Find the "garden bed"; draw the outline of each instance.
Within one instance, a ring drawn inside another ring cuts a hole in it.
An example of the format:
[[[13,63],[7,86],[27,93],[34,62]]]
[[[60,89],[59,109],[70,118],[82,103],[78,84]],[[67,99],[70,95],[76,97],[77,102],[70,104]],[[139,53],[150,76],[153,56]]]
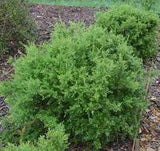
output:
[[[160,149],[160,94],[160,77],[156,77],[148,88],[149,88],[150,96],[149,94],[148,100],[150,100],[150,104],[148,108],[145,112],[143,118],[142,122],[141,120],[142,125],[139,131],[139,139],[134,142],[134,143],[128,140],[129,141],[119,142],[117,139],[117,142],[105,147],[104,150],[124,151],[131,151],[133,148],[133,143],[134,145],[135,150],[140,151],[146,151],[144,150],[151,151],[159,151]],[[100,10],[104,10],[104,7],[103,9],[99,8],[100,9],[94,8],[71,7],[58,6],[42,5],[38,4],[40,5],[32,5],[30,11],[32,17],[35,21],[37,25],[38,33],[38,43],[40,43],[46,40],[49,40],[50,36],[50,34],[52,31],[55,23],[60,22],[64,22],[68,25],[69,25],[69,21],[84,22],[86,26],[88,26],[93,23],[94,23],[95,13]],[[9,78],[9,74],[13,72],[13,68],[7,63],[7,56],[4,57],[4,58],[0,60],[0,80],[5,80]],[[156,66],[157,69],[160,70],[160,54],[158,54],[157,58],[153,61],[153,65],[151,66]],[[85,144],[83,144],[79,146],[76,146],[72,145],[71,149],[68,150],[70,151],[71,150],[76,151],[80,150],[79,151],[83,150],[83,146]],[[1,96],[0,99],[0,112],[4,112],[4,100]]]

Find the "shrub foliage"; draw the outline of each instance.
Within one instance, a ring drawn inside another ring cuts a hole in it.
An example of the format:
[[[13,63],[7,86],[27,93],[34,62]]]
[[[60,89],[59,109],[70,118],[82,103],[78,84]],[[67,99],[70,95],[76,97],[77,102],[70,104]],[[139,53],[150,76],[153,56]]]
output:
[[[70,142],[78,143],[83,142],[87,142],[96,150],[106,143],[115,140],[117,136],[125,138],[127,136],[134,137],[136,131],[139,123],[140,113],[145,104],[144,97],[144,89],[142,65],[140,59],[133,56],[133,48],[127,45],[122,36],[116,35],[109,33],[106,34],[103,28],[95,26],[91,26],[86,30],[83,25],[71,24],[70,28],[67,28],[63,25],[56,26],[54,34],[51,43],[45,43],[40,48],[32,44],[27,47],[27,55],[18,59],[15,63],[15,73],[12,80],[1,84],[0,93],[4,95],[11,107],[10,122],[16,123],[15,126],[22,130],[19,139],[21,139],[22,134],[25,139],[30,133],[23,134],[24,126],[32,121],[40,120],[44,124],[47,129],[53,129],[54,122],[53,117],[57,120],[58,123],[63,123],[65,130],[70,136]],[[47,136],[51,133],[48,131]]]
[[[18,146],[17,146],[13,144],[8,144],[8,146],[2,150],[5,151],[64,151],[67,147],[67,143],[68,145],[67,141],[68,137],[64,132],[64,131],[63,127],[59,125],[60,126],[58,126],[54,129],[48,131],[46,135],[47,136],[42,136],[39,138],[37,143],[36,146],[32,143],[26,142],[28,143],[22,143]]]
[[[98,25],[104,28],[108,31],[111,31],[116,34],[120,34],[123,35],[128,42],[129,45],[133,46],[135,54],[143,59],[151,57],[157,53],[157,33],[158,25],[159,21],[158,16],[149,12],[143,10],[137,9],[128,5],[122,5],[118,7],[116,7],[106,12],[101,12],[97,14],[97,18],[96,21],[97,25]]]
[[[8,52],[12,53],[15,49],[19,48],[20,50],[23,46],[23,44],[26,44],[28,40],[31,40],[31,42],[34,38],[33,33],[34,29],[35,31],[33,23],[30,18],[29,14],[28,9],[24,1],[20,0],[1,0],[0,5],[0,54],[1,56],[4,52]]]

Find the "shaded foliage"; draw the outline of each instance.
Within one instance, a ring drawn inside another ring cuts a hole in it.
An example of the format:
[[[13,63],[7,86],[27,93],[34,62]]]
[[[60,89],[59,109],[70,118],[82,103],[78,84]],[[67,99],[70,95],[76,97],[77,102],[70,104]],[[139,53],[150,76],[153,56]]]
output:
[[[6,52],[12,54],[18,49],[22,50],[23,46],[23,44],[26,44],[28,40],[33,41],[35,37],[35,29],[33,21],[30,18],[27,4],[24,1],[20,0],[1,0],[0,5],[0,55],[4,54]]]

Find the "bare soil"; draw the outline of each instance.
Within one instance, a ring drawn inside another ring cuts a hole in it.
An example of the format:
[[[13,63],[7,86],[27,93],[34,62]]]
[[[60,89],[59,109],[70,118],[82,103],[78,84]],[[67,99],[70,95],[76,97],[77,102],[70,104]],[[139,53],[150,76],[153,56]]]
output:
[[[60,6],[42,5],[32,5],[30,11],[31,15],[36,22],[38,30],[38,36],[40,41],[48,40],[50,36],[50,34],[54,29],[54,24],[58,22],[63,22],[67,25],[69,25],[69,22],[73,21],[76,22],[81,22],[85,23],[86,26],[90,26],[89,25],[94,23],[95,16],[97,11],[104,10],[106,9],[104,8],[97,8],[79,7],[75,7],[69,6],[71,7]]]

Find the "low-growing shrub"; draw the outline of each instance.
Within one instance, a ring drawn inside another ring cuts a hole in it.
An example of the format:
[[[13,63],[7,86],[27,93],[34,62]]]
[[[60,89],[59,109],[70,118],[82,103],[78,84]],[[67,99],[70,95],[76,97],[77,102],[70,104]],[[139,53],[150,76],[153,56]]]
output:
[[[12,80],[1,83],[0,89],[0,93],[4,95],[11,108],[10,121],[14,123],[20,127],[24,127],[25,123],[38,119],[50,128],[53,123],[52,117],[55,117],[58,123],[63,123],[66,133],[70,135],[69,143],[78,143],[85,142],[89,144],[92,150],[96,150],[106,143],[114,140],[118,137],[122,138],[129,137],[134,137],[139,124],[140,113],[145,105],[144,94],[145,96],[143,77],[143,72],[141,60],[133,55],[132,47],[128,46],[127,45],[122,36],[118,36],[111,33],[106,34],[103,28],[95,26],[90,26],[87,30],[83,25],[71,24],[70,28],[67,28],[63,25],[58,25],[55,29],[54,34],[50,43],[45,43],[40,48],[32,44],[27,47],[27,55],[18,59],[15,63],[15,73]],[[47,111],[47,114],[41,114]]]
[[[120,34],[123,35],[128,42],[129,45],[133,46],[135,54],[140,57],[144,59],[154,56],[157,52],[157,37],[158,25],[159,21],[158,16],[149,12],[143,10],[137,9],[128,5],[121,5],[121,6],[113,8],[107,12],[101,12],[97,14],[96,24],[106,29],[106,32],[111,31],[116,34]]]
[[[8,52],[12,54],[18,49],[22,49],[23,48],[23,44],[26,44],[28,40],[33,41],[34,37],[35,29],[34,24],[29,15],[27,4],[24,1],[20,0],[1,0],[0,5],[0,55],[1,55],[6,52]]]

